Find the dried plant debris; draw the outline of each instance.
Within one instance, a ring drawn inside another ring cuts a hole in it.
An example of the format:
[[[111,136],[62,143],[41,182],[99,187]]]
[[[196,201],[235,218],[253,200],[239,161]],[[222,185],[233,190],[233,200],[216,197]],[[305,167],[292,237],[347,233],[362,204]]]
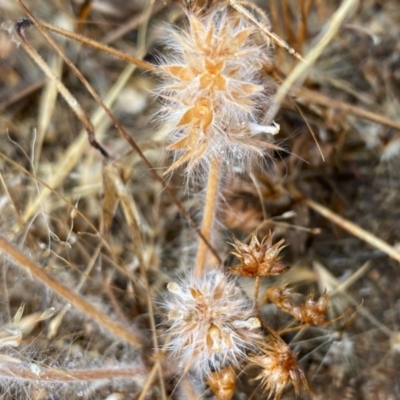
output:
[[[0,398],[5,400],[96,399],[255,399],[400,399],[399,266],[399,183],[400,9],[397,0],[332,1],[324,0],[281,1],[191,0],[41,2],[37,0],[1,0],[0,11]]]

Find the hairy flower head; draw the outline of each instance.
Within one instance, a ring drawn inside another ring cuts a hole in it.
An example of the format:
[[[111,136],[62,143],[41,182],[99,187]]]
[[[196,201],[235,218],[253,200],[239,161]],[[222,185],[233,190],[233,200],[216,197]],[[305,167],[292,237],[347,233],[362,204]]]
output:
[[[247,350],[254,349],[256,342],[261,339],[259,331],[260,321],[254,316],[252,304],[235,281],[229,278],[219,271],[212,270],[201,279],[189,276],[180,283],[170,282],[167,289],[173,294],[166,302],[165,307],[168,313],[170,341],[169,349],[180,361],[183,369],[190,369],[202,378],[210,375],[212,371],[216,371],[226,367],[239,365]]]
[[[263,133],[278,133],[279,126],[264,126],[259,123],[260,116],[265,110],[268,99],[260,72],[263,65],[269,61],[268,52],[255,28],[241,16],[224,5],[213,9],[201,17],[188,13],[189,25],[187,30],[179,31],[170,30],[167,40],[173,55],[161,67],[164,72],[164,84],[160,87],[159,92],[165,102],[163,113],[168,125],[172,142],[168,149],[176,152],[175,161],[167,172],[173,170],[186,163],[188,173],[197,165],[209,162],[213,156],[244,160],[255,154],[262,156],[266,148],[278,148],[256,137]]]

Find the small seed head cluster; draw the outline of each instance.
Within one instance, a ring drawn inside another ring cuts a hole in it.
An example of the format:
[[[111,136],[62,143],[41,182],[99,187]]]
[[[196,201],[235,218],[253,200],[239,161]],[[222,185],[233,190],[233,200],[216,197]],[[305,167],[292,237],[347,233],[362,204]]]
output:
[[[235,281],[219,271],[213,270],[200,279],[189,276],[180,283],[170,282],[167,289],[174,295],[165,304],[168,313],[170,340],[169,347],[174,356],[178,358],[184,368],[192,370],[200,378],[209,377],[212,371],[231,366],[239,366],[247,351],[253,349],[256,342],[262,339],[259,332],[260,322],[254,315],[252,305]]]
[[[303,304],[297,305],[292,301],[291,296],[294,295],[287,285],[282,285],[268,289],[266,294],[268,299],[278,307],[291,315],[303,324],[321,326],[331,322],[326,320],[326,314],[328,310],[329,293],[325,293],[315,301],[313,294],[309,294]]]
[[[279,261],[279,253],[285,246],[283,245],[284,239],[272,245],[272,240],[273,236],[271,233],[260,242],[254,232],[248,245],[235,238],[233,246],[235,250],[232,254],[236,256],[241,262],[230,268],[230,273],[231,273],[245,277],[262,277],[279,275],[287,271],[290,267],[280,262]]]
[[[188,173],[196,166],[210,162],[213,156],[222,157],[226,160],[239,159],[244,160],[256,154],[263,155],[264,149],[276,147],[254,137],[262,133],[278,133],[278,126],[263,126],[258,123],[260,113],[268,102],[265,86],[260,78],[260,70],[268,60],[268,52],[255,28],[237,13],[231,14],[227,6],[220,6],[201,17],[188,13],[189,25],[188,31],[171,31],[168,35],[168,42],[174,55],[172,59],[166,60],[163,67],[165,82],[158,92],[166,102],[163,113],[168,125],[173,143],[167,148],[176,152],[176,160],[166,173],[186,164]]]
[[[292,382],[297,395],[302,384],[306,390],[308,386],[304,373],[298,365],[295,357],[287,344],[277,336],[273,336],[270,343],[265,344],[261,350],[262,354],[250,358],[251,364],[263,368],[257,378],[260,379],[265,390],[269,392],[268,400],[274,394],[274,400],[276,400],[280,398],[286,386]]]

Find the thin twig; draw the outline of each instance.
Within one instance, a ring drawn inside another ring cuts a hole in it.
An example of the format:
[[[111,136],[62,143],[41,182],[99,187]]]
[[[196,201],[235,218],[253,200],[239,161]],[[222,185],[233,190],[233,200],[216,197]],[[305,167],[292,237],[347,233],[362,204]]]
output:
[[[255,304],[258,304],[258,297],[261,280],[261,277],[259,276],[257,276],[254,283],[254,298]]]
[[[24,98],[29,95],[40,89],[45,84],[47,79],[45,77],[41,77],[30,83],[27,83],[26,86],[17,92],[8,94],[6,96],[2,102],[0,102],[0,112],[4,111],[8,107]]]
[[[145,70],[152,71],[154,72],[158,70],[158,67],[152,64],[146,62],[140,59],[108,46],[87,37],[73,32],[68,31],[50,24],[44,21],[40,20],[41,26],[51,31],[64,36],[70,39],[74,40],[91,47],[97,50],[102,51],[113,56],[118,58],[124,61],[137,66]]]
[[[253,15],[236,0],[228,0],[229,4],[247,19],[253,23],[262,32],[275,43],[280,47],[284,49],[291,55],[301,61],[304,61],[303,57],[292,47],[277,35],[273,32],[267,29],[259,22],[256,19]]]
[[[49,275],[33,261],[29,258],[2,236],[0,236],[0,249],[7,255],[44,285],[73,305],[77,309],[83,313],[89,318],[94,321],[114,335],[135,347],[140,347],[140,340],[138,336],[110,319],[107,315],[100,311],[80,296],[78,295]]]
[[[149,390],[150,389],[156,374],[158,371],[158,364],[154,364],[150,372],[147,377],[146,381],[143,387],[140,395],[138,399],[136,400],[144,400]]]
[[[77,100],[64,85],[59,78],[29,43],[26,39],[24,34],[25,30],[33,25],[32,21],[29,19],[23,18],[16,23],[15,30],[23,48],[28,54],[37,64],[43,71],[55,84],[59,92],[82,123],[87,131],[90,144],[99,151],[104,157],[108,158],[109,156],[108,152],[99,144],[95,138],[94,128],[92,124],[81,107]]]
[[[359,226],[335,213],[328,208],[304,196],[297,188],[290,184],[288,188],[294,198],[305,203],[309,207],[318,213],[331,221],[343,229],[348,231],[353,235],[385,253],[394,259],[400,262],[400,252],[395,248]]]
[[[321,37],[319,41],[312,49],[302,61],[305,61],[297,65],[280,86],[273,100],[273,102],[267,114],[266,121],[272,121],[275,117],[283,100],[292,87],[296,82],[298,83],[305,79],[306,74],[322,53],[325,48],[333,39],[336,35],[342,23],[355,9],[358,4],[358,0],[345,0],[336,12],[331,18],[328,24],[329,27]]]
[[[341,110],[348,113],[356,116],[362,118],[396,129],[400,131],[400,122],[394,121],[388,118],[381,114],[372,112],[356,106],[326,96],[321,93],[302,87],[298,88],[296,87],[292,87],[291,92],[300,98],[304,99],[313,103],[325,106],[334,109]]]
[[[304,201],[309,207],[334,223],[343,229],[347,230],[348,232],[390,256],[392,258],[400,262],[400,252],[392,246],[350,221],[345,219],[322,205],[310,199],[304,199]]]

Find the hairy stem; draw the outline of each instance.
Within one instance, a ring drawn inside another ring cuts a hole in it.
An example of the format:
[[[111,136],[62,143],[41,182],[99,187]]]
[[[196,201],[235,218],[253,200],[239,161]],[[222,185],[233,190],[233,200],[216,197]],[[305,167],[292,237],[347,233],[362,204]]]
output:
[[[36,279],[63,298],[69,303],[88,317],[97,323],[109,332],[128,343],[137,348],[141,346],[140,337],[124,327],[113,321],[105,314],[86,301],[84,298],[78,295],[48,274],[34,262],[3,237],[0,235],[0,252],[12,259],[29,273]]]
[[[217,201],[221,166],[221,161],[218,157],[214,156],[210,164],[206,193],[203,218],[201,231],[204,237],[209,241],[211,236],[215,214]],[[196,262],[194,270],[195,275],[199,277],[203,276],[205,271],[205,263],[208,251],[207,243],[203,240],[200,240],[197,252]]]
[[[259,290],[261,279],[258,275],[255,280],[254,287],[254,298],[255,304],[258,304],[258,298]]]
[[[29,367],[8,365],[2,365],[0,368],[0,377],[16,381],[20,380],[25,381],[31,381],[38,382],[42,381],[46,382],[73,383],[78,383],[90,381],[103,380],[123,379],[130,380],[134,377],[142,376],[145,377],[149,372],[144,368],[126,367],[128,368],[108,368],[100,369],[78,370],[66,370],[51,368],[40,369],[39,373],[32,371]]]

